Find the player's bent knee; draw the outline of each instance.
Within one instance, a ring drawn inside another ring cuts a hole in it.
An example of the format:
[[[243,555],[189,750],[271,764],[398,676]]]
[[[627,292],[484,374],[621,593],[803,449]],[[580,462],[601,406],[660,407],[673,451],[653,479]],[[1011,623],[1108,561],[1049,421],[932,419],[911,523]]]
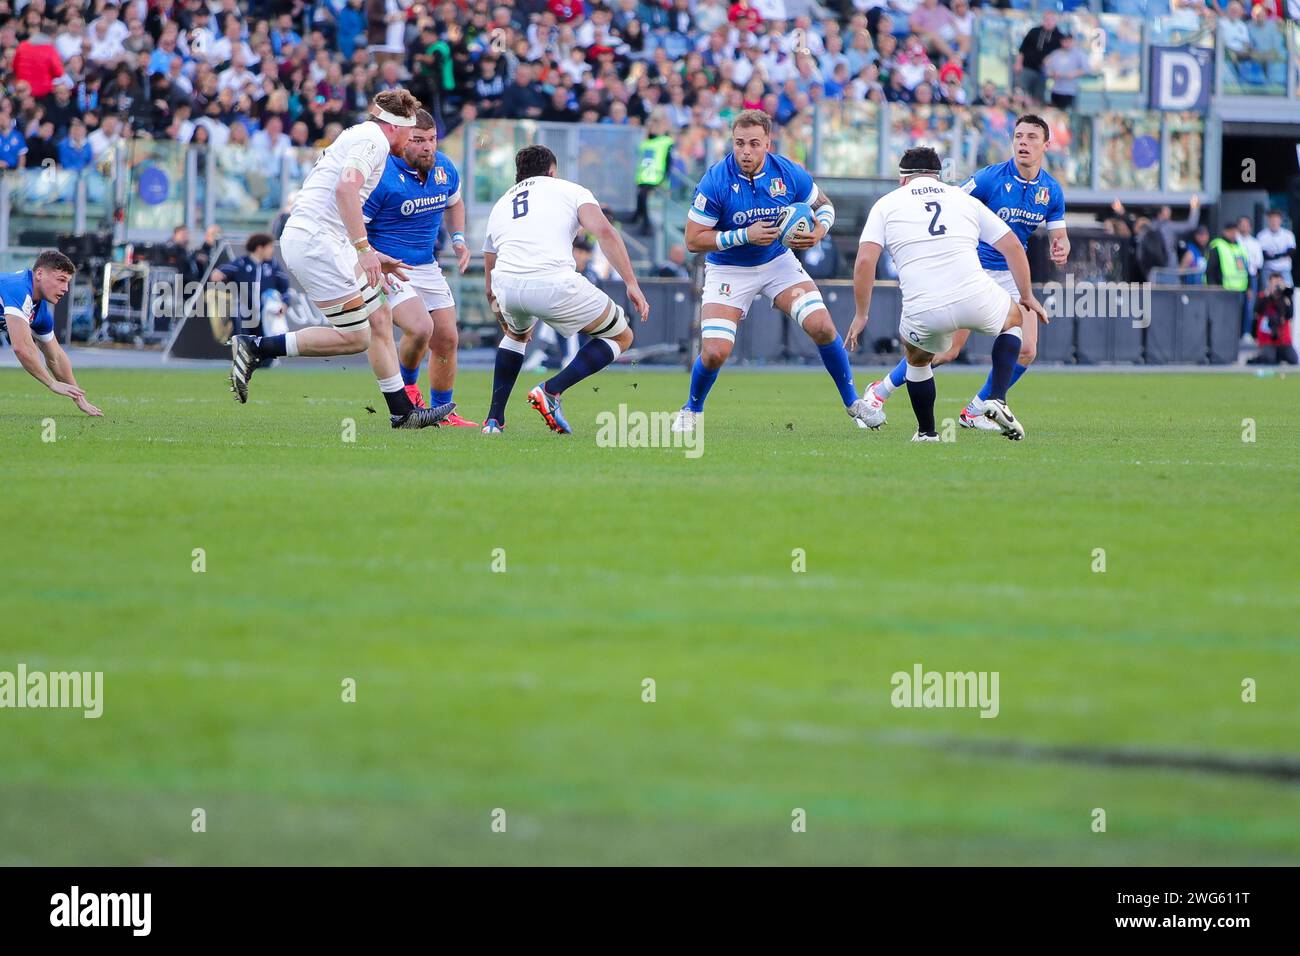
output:
[[[834,337],[835,331],[821,294],[816,290],[810,290],[797,295],[790,307],[790,317],[808,334],[816,340],[829,334],[825,341],[829,343]],[[820,340],[817,344],[826,344]]]
[[[1022,365],[1028,365],[1033,363],[1036,357],[1036,347],[1031,345],[1023,345],[1018,357],[1018,362]]]
[[[625,311],[618,304],[611,301],[610,307],[602,317],[586,329],[588,334],[594,337],[607,339],[615,341],[625,332],[630,330]]]

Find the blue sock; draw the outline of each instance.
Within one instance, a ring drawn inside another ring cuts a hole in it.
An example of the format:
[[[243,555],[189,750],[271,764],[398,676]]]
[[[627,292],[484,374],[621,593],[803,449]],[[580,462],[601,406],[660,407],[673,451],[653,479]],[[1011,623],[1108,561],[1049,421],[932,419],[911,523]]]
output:
[[[849,357],[841,337],[837,334],[832,342],[817,347],[825,367],[835,383],[845,406],[850,406],[858,400],[858,394],[854,386],[852,371]]]
[[[610,364],[622,350],[613,342],[605,339],[591,338],[577,353],[571,361],[554,376],[542,385],[549,394],[558,396],[581,380],[594,374]]]
[[[711,370],[704,365],[701,357],[697,357],[692,367],[689,398],[685,408],[696,413],[702,412],[704,403],[720,372],[720,368]]]
[[[453,393],[450,389],[448,390],[431,390],[430,396],[431,398],[430,405],[434,408],[451,402]]]
[[[259,357],[281,357],[287,355],[286,336],[283,334],[274,336],[262,336],[254,338],[253,347]]]
[[[896,367],[890,372],[888,377],[893,387],[896,389],[903,386],[906,379],[906,374],[907,364],[905,360],[900,360]]]
[[[418,383],[420,370],[419,364],[414,368],[409,368],[400,364],[399,366],[401,377],[404,385],[412,385]]]
[[[499,346],[496,353],[491,403],[487,418],[496,420],[500,425],[505,423],[505,405],[515,384],[524,360],[525,344],[505,337]]]
[[[990,398],[1005,401],[1006,393],[1012,382],[1022,341],[1020,336],[1004,332],[995,339],[992,352],[993,366],[987,384],[988,396],[981,389],[981,398],[985,400]]]
[[[978,397],[981,401],[986,400],[992,395],[993,381],[993,373],[991,370],[984,386],[979,390]],[[1022,375],[1027,371],[1028,367],[1017,362],[1014,367],[1008,388],[1015,385]]]

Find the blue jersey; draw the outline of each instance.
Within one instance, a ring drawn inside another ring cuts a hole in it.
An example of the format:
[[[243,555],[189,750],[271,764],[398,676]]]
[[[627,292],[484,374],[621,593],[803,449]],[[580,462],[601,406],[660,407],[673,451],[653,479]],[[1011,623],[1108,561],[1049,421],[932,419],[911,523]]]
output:
[[[1065,202],[1062,187],[1046,170],[1041,169],[1033,181],[1022,178],[1012,159],[1003,163],[987,166],[979,170],[961,186],[965,191],[980,201],[1003,220],[1027,249],[1029,236],[1044,222],[1048,229],[1064,229]],[[1008,268],[1005,257],[992,246],[982,242],[978,245],[978,257],[984,269],[1005,272]]]
[[[43,300],[36,304],[33,299],[33,274],[30,269],[13,273],[0,273],[0,303],[3,307],[3,316],[0,320],[0,327],[9,319],[24,319],[30,324],[33,337],[47,342],[54,338],[54,325],[52,313],[49,303]]]
[[[792,161],[773,153],[767,155],[762,171],[751,178],[743,174],[733,153],[711,166],[699,183],[688,217],[705,227],[726,230],[742,228],[763,220],[775,220],[784,208],[796,202],[812,203],[819,192],[810,174]],[[711,264],[739,266],[759,266],[771,261],[787,250],[779,241],[765,246],[747,244],[708,253],[705,261]]]
[[[425,180],[403,160],[390,154],[381,177],[363,206],[367,235],[373,247],[410,265],[424,265],[434,262],[435,246],[445,210],[460,199],[460,176],[451,160],[441,152],[436,152],[434,164]]]

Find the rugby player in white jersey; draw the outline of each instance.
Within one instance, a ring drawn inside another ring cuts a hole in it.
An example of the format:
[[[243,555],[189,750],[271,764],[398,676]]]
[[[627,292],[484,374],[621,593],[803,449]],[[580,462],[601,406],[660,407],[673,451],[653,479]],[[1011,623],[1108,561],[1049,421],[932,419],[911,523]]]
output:
[[[995,336],[990,394],[983,413],[1011,440],[1022,440],[1026,432],[1004,401],[1023,342],[1023,324],[1047,320],[1045,312],[1032,293],[1028,259],[1019,239],[997,215],[959,188],[940,181],[941,161],[933,148],[919,146],[904,153],[899,165],[900,186],[872,205],[860,242],[854,273],[855,313],[846,344],[852,350],[867,323],[877,264],[882,251],[887,248],[898,269],[903,304],[899,330],[907,364],[905,380],[918,424],[914,442],[938,442],[934,416],[936,392],[931,362],[950,348],[955,332],[965,329]],[[1019,303],[983,270],[976,250],[982,240],[1002,253],[1020,296]]]
[[[499,434],[505,423],[505,406],[522,366],[526,344],[538,318],[564,338],[582,331],[592,337],[556,375],[529,391],[528,401],[554,432],[570,435],[571,429],[562,412],[560,395],[571,386],[606,367],[631,345],[634,336],[623,308],[576,271],[571,246],[579,229],[592,233],[626,286],[627,297],[643,322],[650,312],[622,238],[606,218],[593,194],[581,185],[558,178],[555,154],[543,146],[528,146],[516,154],[516,183],[494,206],[488,218],[484,247],[485,278],[489,303],[497,314],[505,335],[497,350],[491,406],[482,429],[484,434]]]
[[[320,156],[302,185],[280,240],[280,251],[286,265],[312,301],[330,321],[332,327],[312,327],[276,336],[233,335],[231,386],[241,404],[247,401],[249,380],[263,360],[281,356],[336,356],[366,351],[389,410],[392,428],[421,428],[439,423],[454,410],[454,404],[417,409],[405,391],[387,310],[380,310],[387,273],[405,280],[404,264],[370,247],[361,208],[382,175],[391,149],[401,151],[408,141],[421,103],[406,90],[391,90],[376,95],[368,120],[343,132]]]

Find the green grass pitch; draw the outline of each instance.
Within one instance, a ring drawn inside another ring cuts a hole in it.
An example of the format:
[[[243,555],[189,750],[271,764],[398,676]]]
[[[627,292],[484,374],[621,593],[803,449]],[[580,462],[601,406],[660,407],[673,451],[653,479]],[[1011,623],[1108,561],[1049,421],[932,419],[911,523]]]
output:
[[[523,401],[532,377],[520,379],[503,437],[466,430],[392,432],[367,372],[297,368],[259,373],[249,406],[236,405],[217,365],[208,371],[84,371],[81,380],[107,417],[91,421],[14,369],[0,373],[0,470],[4,487],[0,669],[103,670],[104,716],[94,721],[72,711],[0,710],[0,864],[442,864],[447,863],[1300,864],[1300,593],[1297,589],[1300,377],[1030,373],[1011,395],[1029,440],[959,431],[953,444],[911,445],[912,410],[900,391],[880,434],[854,430],[823,373],[723,372],[708,405],[703,456],[691,461],[678,449],[596,447],[596,414],[605,409],[669,410],[680,406],[687,375],[637,369],[604,374],[573,389],[565,402],[576,436],[552,436]],[[891,675],[920,663],[926,670],[999,672],[1000,713],[891,707]],[[954,417],[980,380],[972,371],[941,370],[939,418]],[[463,412],[478,420],[485,410],[490,376],[466,372],[457,386]],[[206,833],[192,833],[193,809],[206,811]],[[356,442],[343,442],[343,419],[356,418]],[[1242,702],[1243,679],[1257,681],[1257,700]],[[42,441],[44,418],[56,419],[55,442]],[[356,702],[342,701],[344,679],[356,680]]]

